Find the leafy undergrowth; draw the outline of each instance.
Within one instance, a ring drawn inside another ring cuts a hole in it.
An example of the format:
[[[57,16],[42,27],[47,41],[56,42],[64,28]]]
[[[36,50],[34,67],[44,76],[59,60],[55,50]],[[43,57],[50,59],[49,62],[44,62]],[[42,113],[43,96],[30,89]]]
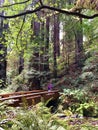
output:
[[[60,101],[61,101],[59,106],[58,109],[58,114],[59,112],[58,116],[63,119],[66,120],[67,118],[69,126],[71,127],[75,130],[82,130],[80,129],[87,130],[94,130],[92,129],[97,130],[98,128],[98,96],[97,94],[95,95],[89,91],[84,91],[84,89],[64,89],[64,90],[61,94]],[[70,130],[72,128],[68,129]]]
[[[60,98],[60,103],[59,101],[58,107],[54,113],[51,113],[51,107],[49,108],[47,108],[43,102],[40,103],[35,106],[31,107],[29,107],[24,104],[24,107],[18,108],[8,107],[6,102],[0,103],[0,130],[98,130],[98,108],[97,95],[95,99],[91,94],[87,95],[88,93],[85,92],[80,90],[73,90],[67,89],[62,92]]]

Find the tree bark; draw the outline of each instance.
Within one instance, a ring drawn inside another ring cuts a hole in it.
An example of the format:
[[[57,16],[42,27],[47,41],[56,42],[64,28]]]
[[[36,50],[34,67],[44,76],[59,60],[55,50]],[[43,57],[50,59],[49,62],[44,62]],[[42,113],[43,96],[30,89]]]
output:
[[[24,61],[23,54],[20,54],[19,61],[19,73],[20,75],[23,70],[24,68]]]
[[[56,46],[57,48],[56,43],[57,42],[56,35],[56,16],[54,14],[53,18],[54,16],[54,30],[53,43],[53,72],[54,78],[57,78],[57,50]]]
[[[45,63],[44,68],[46,71],[50,71],[49,66],[49,30],[50,22],[50,18],[48,16],[46,19],[46,33],[45,40],[46,38],[45,43],[45,51],[46,55],[45,57],[45,61],[46,65]]]
[[[60,34],[59,30],[60,32],[59,25],[59,15],[55,15],[54,22],[54,26],[55,30],[54,28],[54,34],[56,45],[56,52],[57,56],[60,56],[60,45],[59,32]]]
[[[31,25],[33,32],[31,39],[31,43],[35,41],[36,41],[38,45],[33,47],[32,50],[32,56],[30,58],[29,65],[29,69],[30,75],[27,77],[29,78],[28,81],[29,86],[29,90],[38,89],[40,89],[40,83],[39,74],[35,74],[40,71],[40,67],[39,60],[40,62],[39,47],[39,43],[38,39],[40,35],[40,23],[36,21],[34,21],[30,24],[33,24]],[[34,69],[34,73],[33,71]]]
[[[79,24],[78,28],[75,29],[75,61],[78,67],[82,67],[83,63],[83,58],[84,54],[83,51],[84,53],[83,48],[83,33],[82,24],[82,20],[80,17],[80,20],[78,24]]]
[[[2,43],[6,42],[4,38],[4,34],[3,33],[4,29],[7,29],[8,26],[4,25],[3,20],[3,18],[0,18],[0,52],[1,50],[0,57],[0,87],[3,88],[5,87],[6,83],[6,69],[7,65],[6,61],[7,47]],[[4,1],[5,0],[1,0],[0,3],[0,5],[2,5]],[[1,13],[3,16],[4,12],[4,11],[2,11]]]

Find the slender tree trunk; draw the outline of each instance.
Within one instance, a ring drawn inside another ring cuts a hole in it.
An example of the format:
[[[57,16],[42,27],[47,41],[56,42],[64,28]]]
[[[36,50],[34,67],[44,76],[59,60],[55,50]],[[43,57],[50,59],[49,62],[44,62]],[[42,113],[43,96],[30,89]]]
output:
[[[46,71],[50,71],[49,68],[49,30],[50,22],[50,18],[48,16],[46,19],[46,34],[45,47],[45,54],[46,52],[45,60],[46,65],[45,63],[44,68]]]
[[[41,24],[40,27],[41,25],[40,33],[41,37],[40,44],[40,53],[41,51],[40,56],[40,68],[39,68],[42,73],[44,70],[45,60],[44,62],[45,50],[45,24],[43,20]]]
[[[56,52],[57,56],[60,56],[60,42],[59,35],[60,31],[59,33],[60,30],[59,25],[59,15],[55,15],[54,22],[55,26],[54,24],[55,29],[54,30],[55,32],[54,37],[55,35],[56,48]]]
[[[54,14],[54,29],[53,42],[53,61],[54,59],[53,63],[54,61],[53,66],[53,72],[54,78],[57,78],[57,51],[56,46],[57,48],[56,43],[57,42],[56,35],[56,16]]]

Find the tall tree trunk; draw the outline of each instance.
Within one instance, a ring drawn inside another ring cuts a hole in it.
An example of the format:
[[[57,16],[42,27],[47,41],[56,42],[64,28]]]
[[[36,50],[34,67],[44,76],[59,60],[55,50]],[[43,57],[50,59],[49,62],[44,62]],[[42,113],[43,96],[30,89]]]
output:
[[[80,17],[80,20],[78,24],[80,25],[75,29],[75,61],[76,63],[80,68],[83,64],[83,58],[84,54],[83,51],[84,53],[83,48],[83,33],[82,24],[82,20]]]
[[[42,21],[40,27],[41,25],[40,29],[40,33],[41,37],[40,42],[40,53],[39,51],[40,55],[40,67],[39,69],[42,73],[44,70],[45,61],[44,63],[45,50],[45,25],[44,21]]]
[[[32,29],[34,33],[33,34],[31,38],[31,43],[32,41],[32,40],[37,41],[37,43],[38,45],[32,48],[33,52],[32,53],[31,51],[32,55],[29,62],[30,62],[29,65],[29,69],[30,73],[28,81],[29,83],[29,88],[30,90],[35,89],[40,89],[40,83],[39,74],[36,74],[36,73],[40,71],[40,67],[39,60],[40,62],[39,48],[39,41],[38,41],[40,34],[40,23],[36,21],[34,21],[30,24],[32,24]],[[34,72],[35,70],[35,73]]]
[[[7,27],[8,26],[4,25],[3,20],[3,18],[0,18],[0,51],[3,53],[0,53],[0,86],[1,88],[5,87],[6,81],[6,59],[7,49],[5,45],[2,43],[6,42],[4,38],[4,34],[3,33],[4,29],[7,29]],[[0,3],[0,5],[2,5],[4,1],[5,0],[1,0]],[[1,14],[3,15],[4,12],[2,10]]]
[[[57,46],[56,41],[57,43],[56,34],[56,30],[57,32],[56,27],[56,16],[54,14],[54,29],[53,42],[53,72],[54,78],[57,78],[57,47],[56,49]]]
[[[56,52],[57,56],[60,56],[60,41],[59,36],[60,38],[59,33],[60,33],[59,30],[60,32],[59,25],[59,15],[55,15],[54,22],[54,29],[55,27],[54,32],[56,34],[54,34],[56,46]]]
[[[33,52],[34,50],[33,57],[33,66],[35,70],[39,71],[39,59],[40,61],[39,57],[40,59],[39,54],[39,48],[38,50],[39,46],[39,43],[37,43],[38,45],[34,47]],[[33,25],[33,29],[34,33],[35,41],[39,38],[40,34],[40,23],[36,21],[34,21]],[[39,41],[38,40],[38,42],[39,42]]]
[[[46,64],[44,65],[44,69],[47,71],[49,71],[49,30],[50,22],[50,18],[48,16],[46,19],[46,34],[45,47],[45,54],[46,52],[45,60]]]
[[[0,54],[0,86],[1,88],[5,87],[6,83],[6,55],[7,49],[1,42],[0,44],[0,51],[3,51],[3,54]]]
[[[80,18],[80,19],[75,29],[74,28],[75,38],[75,62],[79,68],[80,67],[83,65],[83,61],[82,61],[84,56],[83,51],[83,33],[82,22],[82,18]],[[72,0],[68,0],[69,5],[70,5],[74,2],[76,1]]]

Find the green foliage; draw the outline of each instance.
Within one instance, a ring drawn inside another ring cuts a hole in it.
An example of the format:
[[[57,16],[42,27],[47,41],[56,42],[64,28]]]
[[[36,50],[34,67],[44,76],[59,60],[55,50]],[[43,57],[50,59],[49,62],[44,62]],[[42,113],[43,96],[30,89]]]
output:
[[[76,110],[80,115],[90,117],[98,117],[98,104],[97,104],[93,102],[88,102],[90,103],[86,103],[80,104],[79,108],[76,109],[78,110]]]
[[[3,86],[1,85],[5,83],[4,82],[1,78],[0,81],[0,88]],[[5,86],[5,85],[4,84],[4,86]]]
[[[28,83],[26,75],[26,71],[24,70],[21,74],[16,76],[12,79],[12,84],[8,87],[14,91],[19,91],[24,90],[24,91],[29,89],[27,85]]]
[[[79,89],[72,89],[74,90],[70,89],[64,89],[63,92],[63,94],[61,98],[63,97],[63,99],[65,95],[66,96],[70,98],[74,99],[79,102],[82,103],[86,102],[87,100],[88,102],[87,92],[86,94],[85,90]]]
[[[25,20],[23,16],[19,18],[2,21],[6,24],[9,23],[9,27],[8,31],[3,32],[6,42],[2,43],[7,46],[8,49],[7,58],[10,70],[7,74],[10,79],[11,77],[12,86],[11,90],[15,90],[19,87],[21,90],[23,86],[25,90],[27,86],[27,80],[31,78],[31,79],[35,77],[39,78],[43,78],[43,81],[46,81],[47,76],[51,73],[45,70],[40,71],[41,67],[37,71],[33,66],[35,63],[38,66],[48,64],[40,61],[45,59],[49,57],[49,66],[52,73],[53,71],[53,60],[54,62],[53,53],[53,44],[49,43],[49,53],[45,52],[45,45],[41,45],[46,41],[46,39],[42,40],[41,33],[38,37],[34,36],[33,37],[34,31],[30,25],[35,21],[37,21],[43,24],[42,22],[45,21],[44,17],[42,18],[39,17],[38,14],[32,14],[26,15]],[[64,15],[60,13],[59,17],[61,26],[62,35],[61,42],[64,41],[64,45],[60,44],[60,50],[61,52],[60,57],[57,57],[57,66],[58,74],[65,74],[65,72],[68,68],[70,63],[74,62],[75,50],[76,47],[75,42],[75,33],[79,28],[83,27],[84,44],[85,53],[87,58],[85,62],[84,67],[81,74],[75,79],[73,74],[63,80],[66,87],[79,87],[81,86],[86,87],[88,83],[91,88],[98,86],[95,82],[97,79],[98,73],[98,47],[97,43],[98,39],[98,19],[94,20],[82,20],[82,26],[80,26],[79,18]],[[13,130],[41,130],[62,130],[66,129],[70,130],[72,129],[77,130],[89,130],[94,128],[88,125],[80,125],[69,126],[70,122],[74,122],[72,119],[64,120],[56,118],[54,118],[50,112],[50,110],[46,108],[43,104],[41,104],[29,110],[17,109],[13,112],[11,109],[11,113],[8,113],[9,115],[15,113],[14,117],[8,117],[7,112],[8,112],[6,105],[0,104],[0,127],[2,127],[6,130],[12,129]],[[89,93],[84,92],[80,89],[65,89],[60,98],[61,100],[61,106],[63,106],[59,112],[61,112],[67,116],[67,117],[71,117],[73,113],[77,113],[86,116],[98,116],[98,107],[95,103],[90,101],[89,97]],[[10,7],[6,7],[5,10],[0,7],[0,11],[4,10],[6,15],[11,15],[19,13],[29,9],[29,10],[34,9],[40,5],[37,3],[33,7],[30,0],[28,3],[15,5]],[[74,4],[68,5],[71,3],[67,0],[63,0],[61,1],[59,0],[55,1],[51,0],[45,0],[43,4],[63,8],[71,8]],[[31,68],[29,70],[26,69],[26,74],[20,73],[22,74],[18,75],[18,71],[19,57],[22,52],[25,63],[25,65],[27,68],[30,64]],[[53,29],[53,23],[52,18],[50,28],[50,33]],[[4,5],[9,5],[11,1],[5,0]],[[92,11],[85,11],[85,13],[91,15]],[[48,42],[52,42],[53,38],[52,36],[49,37],[50,41]],[[4,54],[4,51],[0,50],[0,54]],[[36,57],[35,53],[39,53],[39,57]],[[87,7],[89,2],[85,5],[81,5]],[[42,29],[42,33],[46,33]],[[0,80],[0,84],[2,84],[2,80]],[[21,2],[18,0],[14,1],[17,2]],[[15,67],[16,63],[18,65]],[[89,84],[90,81],[92,85]],[[51,14],[52,16],[52,12],[50,11]],[[23,23],[23,19],[25,22]],[[89,54],[90,52],[90,56],[88,56]],[[52,35],[53,33],[49,34]],[[27,61],[32,60],[29,62]],[[36,61],[33,60],[36,59]],[[87,113],[87,115],[84,114]]]
[[[86,81],[90,81],[94,80],[95,76],[94,76],[93,72],[85,72],[81,74],[80,77],[81,80],[85,81],[88,80]]]
[[[63,91],[61,98],[60,96],[62,108],[60,105],[59,109],[60,111],[63,110],[67,110],[65,109],[69,110],[69,109],[74,113],[78,113],[79,115],[86,116],[94,117],[98,117],[98,104],[96,100],[92,98],[93,97],[89,94],[91,93],[85,92],[85,90],[78,89],[76,90],[68,89],[64,89],[64,93]]]
[[[13,110],[10,110],[8,113],[9,114],[11,115],[5,115],[6,114],[2,113],[2,118],[0,122],[0,126],[6,130],[20,130],[18,129],[25,130],[29,130],[27,129],[32,130],[32,129],[35,130],[61,130],[61,129],[64,130],[63,126],[60,126],[62,125],[56,122],[58,121],[52,119],[52,114],[50,113],[50,109],[46,108],[43,104],[44,103],[40,103],[35,106],[35,107],[27,109],[22,108],[16,109],[18,108],[14,108],[14,112]],[[5,108],[3,108],[3,111],[7,114],[7,112]],[[12,114],[12,118],[11,116]],[[10,118],[8,117],[10,116]]]
[[[40,103],[35,106],[28,108],[29,107],[14,108],[8,107],[4,101],[4,103],[0,103],[0,127],[5,130],[24,130],[59,130],[70,130],[72,129],[77,130],[85,129],[90,130],[92,128],[91,130],[94,128],[95,128],[94,130],[98,130],[96,126],[92,127],[94,126],[88,122],[84,117],[84,119],[72,118],[73,115],[71,111],[70,110],[66,110],[62,111],[63,115],[65,115],[68,117],[66,118],[62,118],[62,114],[58,113],[50,113],[50,108],[45,107],[44,103]],[[85,103],[84,105],[80,104],[79,108],[77,110],[78,113],[81,114],[81,110],[87,109],[86,110],[92,114],[94,115],[92,116],[97,116],[95,115],[97,111],[97,115],[98,113],[98,107],[92,102],[89,104]],[[95,113],[92,113],[91,108]],[[97,120],[94,120],[95,124]]]

